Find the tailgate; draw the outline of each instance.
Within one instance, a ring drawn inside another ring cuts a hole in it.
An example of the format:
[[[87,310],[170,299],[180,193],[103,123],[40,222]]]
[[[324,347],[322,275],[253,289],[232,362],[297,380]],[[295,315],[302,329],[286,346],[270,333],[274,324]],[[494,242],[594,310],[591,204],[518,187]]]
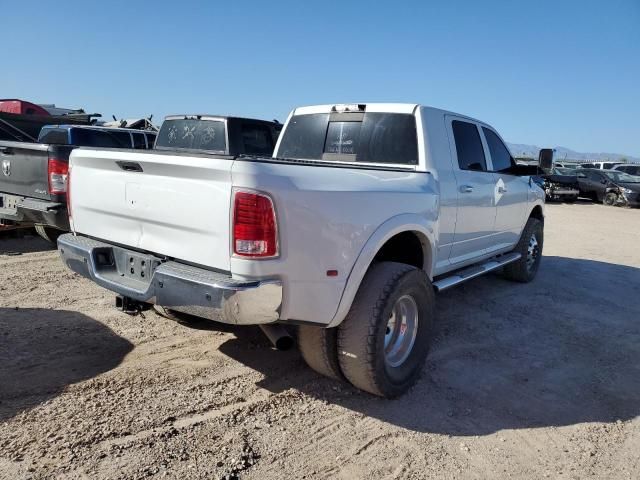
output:
[[[75,232],[160,255],[228,271],[230,267],[229,250],[229,226],[232,160],[226,158],[114,150],[95,150],[79,148],[73,151],[71,158],[71,210]]]
[[[0,142],[0,192],[21,196],[47,200],[51,199],[48,189],[48,145],[43,144],[20,142]]]

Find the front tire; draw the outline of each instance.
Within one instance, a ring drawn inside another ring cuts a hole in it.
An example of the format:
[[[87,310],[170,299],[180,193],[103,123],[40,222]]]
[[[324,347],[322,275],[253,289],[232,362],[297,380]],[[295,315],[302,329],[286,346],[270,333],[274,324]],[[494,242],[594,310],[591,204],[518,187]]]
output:
[[[618,196],[616,193],[612,192],[607,192],[609,193],[606,193],[603,200],[603,204],[607,206],[615,206],[618,202]]]
[[[382,262],[372,266],[365,276],[347,316],[338,329],[338,358],[342,374],[356,387],[376,395],[389,398],[399,396],[408,390],[416,381],[428,352],[433,322],[435,297],[432,285],[424,272],[412,266],[391,262]]]
[[[523,283],[530,282],[536,276],[542,256],[543,244],[543,223],[539,220],[535,218],[529,218],[526,224],[520,239],[514,251],[521,254],[520,259],[505,266],[503,273],[505,277],[511,280]]]

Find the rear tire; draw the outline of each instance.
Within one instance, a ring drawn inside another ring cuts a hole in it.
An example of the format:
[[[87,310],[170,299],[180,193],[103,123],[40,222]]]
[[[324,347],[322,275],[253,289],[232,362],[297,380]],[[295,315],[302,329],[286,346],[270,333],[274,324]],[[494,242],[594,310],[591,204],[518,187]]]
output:
[[[55,245],[57,244],[57,240],[60,235],[64,233],[63,231],[55,228],[49,227],[42,225],[35,225],[35,229],[39,236],[45,240]]]
[[[520,259],[505,266],[502,274],[507,278],[511,280],[523,283],[531,282],[536,274],[542,257],[543,243],[544,238],[543,233],[543,223],[539,220],[535,218],[529,218],[526,224],[520,239],[516,247],[513,251],[521,254]]]
[[[301,354],[308,366],[321,375],[338,380],[345,380],[338,363],[337,328],[326,328],[310,326],[298,326],[298,343]]]
[[[408,390],[417,380],[428,352],[431,338],[435,297],[433,288],[426,274],[413,266],[391,262],[381,262],[370,267],[361,284],[347,317],[338,328],[338,359],[342,373],[356,387],[376,395],[389,398],[399,396]]]

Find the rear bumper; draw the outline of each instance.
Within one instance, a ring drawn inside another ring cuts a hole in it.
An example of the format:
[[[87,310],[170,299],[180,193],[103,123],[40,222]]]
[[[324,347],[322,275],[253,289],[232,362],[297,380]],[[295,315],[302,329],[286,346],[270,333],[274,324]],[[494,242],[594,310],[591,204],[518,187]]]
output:
[[[178,311],[230,324],[262,324],[275,322],[279,319],[282,300],[282,284],[276,280],[264,280],[240,281],[223,274],[141,253],[81,236],[66,234],[58,238],[58,248],[63,261],[70,269],[109,290],[138,301],[156,304]]]
[[[0,219],[9,221],[22,226],[30,226],[40,224],[60,229],[60,230],[69,231],[69,223],[66,205],[63,203],[32,198],[11,196],[16,201],[15,209],[0,208]]]

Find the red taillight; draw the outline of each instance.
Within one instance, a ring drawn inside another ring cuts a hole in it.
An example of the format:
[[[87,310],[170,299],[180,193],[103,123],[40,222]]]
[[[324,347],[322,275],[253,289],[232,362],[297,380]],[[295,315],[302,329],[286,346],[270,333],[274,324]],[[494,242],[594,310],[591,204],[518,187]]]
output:
[[[67,190],[68,168],[68,163],[52,158],[48,158],[48,175],[49,193],[53,195],[66,194]]]
[[[71,202],[71,169],[70,167],[68,168],[67,179],[66,204],[67,204],[68,217],[71,224],[72,217]]]
[[[236,190],[234,198],[233,225],[233,252],[237,255],[247,257],[273,257],[278,255],[277,230],[275,211],[270,197],[257,193]]]

